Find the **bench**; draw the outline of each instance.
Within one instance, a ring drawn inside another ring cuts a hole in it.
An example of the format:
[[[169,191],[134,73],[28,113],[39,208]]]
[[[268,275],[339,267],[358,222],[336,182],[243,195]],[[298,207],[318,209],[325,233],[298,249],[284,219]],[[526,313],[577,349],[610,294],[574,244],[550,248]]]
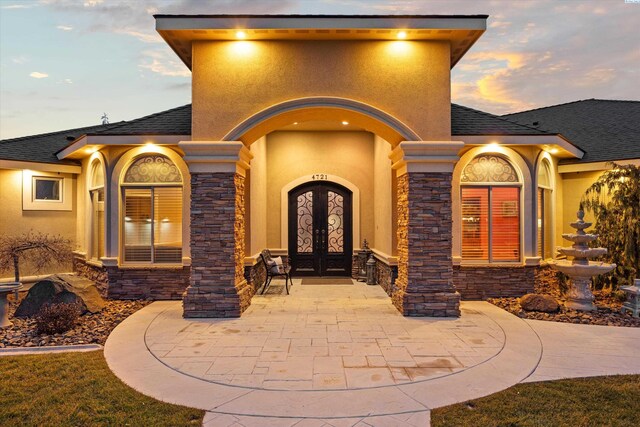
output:
[[[264,249],[260,254],[261,259],[266,271],[266,279],[262,290],[261,295],[265,293],[271,282],[274,277],[285,277],[285,287],[287,295],[289,294],[289,284],[293,286],[290,274],[291,268],[287,261],[283,260],[283,265],[279,268],[268,249]]]

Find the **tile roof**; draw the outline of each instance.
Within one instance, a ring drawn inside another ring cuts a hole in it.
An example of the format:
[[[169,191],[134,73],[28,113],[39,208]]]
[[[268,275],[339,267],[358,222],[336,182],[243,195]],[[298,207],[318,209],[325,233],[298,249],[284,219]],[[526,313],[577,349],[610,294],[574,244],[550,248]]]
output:
[[[586,152],[582,159],[565,159],[560,163],[574,163],[597,162],[640,158],[640,101],[627,101],[592,99],[588,99],[505,115],[501,117],[526,125],[553,132],[560,133]]]
[[[90,135],[191,135],[191,104],[182,106],[129,121],[124,121],[107,125],[101,125],[10,139],[0,141],[0,159],[52,163],[76,163],[69,160],[58,160],[55,154],[73,142],[66,138],[72,136],[77,138],[85,134]],[[452,103],[452,135],[546,135],[550,133],[538,129],[521,125],[501,117]]]

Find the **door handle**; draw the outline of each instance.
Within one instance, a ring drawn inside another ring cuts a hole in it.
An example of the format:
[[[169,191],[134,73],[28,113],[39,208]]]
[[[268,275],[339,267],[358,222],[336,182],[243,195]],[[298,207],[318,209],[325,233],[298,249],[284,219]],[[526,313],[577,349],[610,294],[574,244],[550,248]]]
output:
[[[319,229],[315,229],[315,243],[316,249],[319,249]]]
[[[322,248],[325,249],[326,249],[326,241],[325,237],[326,238],[325,234],[326,230],[323,229],[322,232]]]

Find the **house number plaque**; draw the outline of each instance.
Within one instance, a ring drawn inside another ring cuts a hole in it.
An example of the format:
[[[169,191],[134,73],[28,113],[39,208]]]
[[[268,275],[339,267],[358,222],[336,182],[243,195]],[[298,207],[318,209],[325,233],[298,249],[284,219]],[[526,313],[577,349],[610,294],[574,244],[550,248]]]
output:
[[[314,174],[311,176],[312,180],[327,180],[328,178],[328,174],[320,173],[316,174]]]

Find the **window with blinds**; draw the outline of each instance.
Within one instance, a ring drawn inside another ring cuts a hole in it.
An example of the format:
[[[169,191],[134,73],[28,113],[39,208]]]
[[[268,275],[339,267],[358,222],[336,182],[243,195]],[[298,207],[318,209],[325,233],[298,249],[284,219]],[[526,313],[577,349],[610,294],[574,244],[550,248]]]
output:
[[[95,259],[99,259],[104,256],[104,242],[105,228],[104,205],[104,189],[102,188],[90,191],[91,198],[92,214],[91,234],[91,258]]]
[[[89,194],[91,206],[89,254],[90,254],[90,259],[97,260],[104,256],[105,217],[105,204],[104,181],[104,171],[102,163],[98,160],[94,160],[91,166],[91,178],[89,186]]]
[[[167,157],[159,155],[150,155],[136,160],[126,173],[123,186],[123,237],[124,261],[132,263],[167,263],[176,264],[182,262],[182,210],[183,188],[172,183],[181,184],[182,180],[178,169]]]
[[[505,159],[494,155],[480,155],[473,159],[465,168],[460,181],[469,184],[461,186],[461,209],[462,259],[481,262],[515,262],[521,260],[520,237],[520,185],[515,185],[519,181],[514,169]]]
[[[551,246],[551,200],[552,189],[551,172],[549,163],[545,158],[540,165],[538,171],[537,207],[537,254],[543,259],[553,258]]]

